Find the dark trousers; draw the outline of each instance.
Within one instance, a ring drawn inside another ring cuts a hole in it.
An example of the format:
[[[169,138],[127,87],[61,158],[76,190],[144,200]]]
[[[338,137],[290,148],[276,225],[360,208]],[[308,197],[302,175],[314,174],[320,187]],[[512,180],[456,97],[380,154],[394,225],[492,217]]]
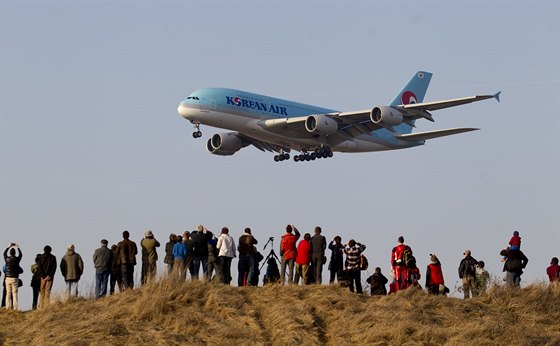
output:
[[[134,265],[130,264],[122,264],[121,267],[122,285],[123,289],[133,289],[134,285]]]
[[[341,269],[337,269],[333,270],[331,268],[330,273],[330,281],[329,281],[331,284],[334,283],[334,282],[336,278],[338,282],[340,282],[343,275],[342,271]]]
[[[354,292],[354,285],[357,293],[361,294],[363,293],[362,289],[361,280],[361,274],[359,269],[354,269],[356,270],[350,270],[347,272],[350,281],[349,288],[351,292]]]
[[[32,309],[34,310],[37,309],[38,301],[40,290],[40,285],[35,285],[31,287],[33,292]]]
[[[231,274],[231,269],[232,257],[220,256],[219,259],[220,259],[221,271],[221,277],[222,283],[229,285],[232,279]]]

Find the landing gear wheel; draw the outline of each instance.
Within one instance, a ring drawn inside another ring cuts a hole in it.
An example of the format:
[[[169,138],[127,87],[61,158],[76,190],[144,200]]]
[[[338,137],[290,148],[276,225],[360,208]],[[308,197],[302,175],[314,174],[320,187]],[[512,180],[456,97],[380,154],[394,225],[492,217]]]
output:
[[[304,154],[300,154],[299,156],[298,154],[299,161],[305,161],[305,155]]]
[[[317,156],[318,155],[314,152],[310,154],[310,156],[311,160],[315,160]]]
[[[332,158],[334,154],[333,153],[332,151],[328,151],[327,156],[330,158]]]
[[[283,153],[283,158],[284,160],[288,160],[290,159],[290,155],[289,153],[285,153],[284,155]]]
[[[299,161],[299,155],[295,155],[293,158],[294,161],[297,162]]]
[[[200,138],[202,136],[202,132],[200,131],[196,131],[192,133],[194,139],[195,138]]]
[[[274,157],[274,161],[277,162],[279,162],[280,159],[278,155],[275,155]]]

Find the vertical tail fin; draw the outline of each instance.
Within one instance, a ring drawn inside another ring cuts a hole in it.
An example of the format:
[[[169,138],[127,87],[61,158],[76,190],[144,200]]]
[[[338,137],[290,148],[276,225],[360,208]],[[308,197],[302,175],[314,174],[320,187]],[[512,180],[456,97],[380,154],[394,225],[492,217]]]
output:
[[[400,92],[398,93],[390,104],[390,106],[404,105],[423,102],[424,98],[432,76],[432,73],[418,70]],[[411,124],[414,125],[414,120],[409,124],[406,123],[394,127],[396,132],[405,134],[413,132]]]
[[[426,92],[432,76],[432,73],[421,71],[417,71],[410,80],[396,96],[390,104],[390,106],[394,106],[404,104],[419,103],[423,102]]]

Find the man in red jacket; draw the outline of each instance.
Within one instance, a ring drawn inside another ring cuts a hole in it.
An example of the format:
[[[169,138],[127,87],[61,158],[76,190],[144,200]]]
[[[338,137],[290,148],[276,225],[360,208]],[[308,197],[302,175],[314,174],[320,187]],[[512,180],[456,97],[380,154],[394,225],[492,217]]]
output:
[[[309,233],[306,233],[303,240],[301,240],[297,248],[297,255],[295,261],[296,265],[295,280],[295,284],[298,285],[300,276],[302,279],[302,285],[306,285],[309,284],[309,269],[312,257],[312,247],[310,241],[311,237]]]
[[[396,291],[402,290],[407,288],[410,286],[409,277],[409,272],[406,262],[405,264],[404,252],[407,251],[412,252],[411,248],[407,245],[404,244],[404,237],[399,235],[398,241],[398,245],[393,248],[391,254],[391,265],[394,272],[396,283],[395,287]]]
[[[560,281],[560,271],[559,260],[557,257],[553,257],[550,263],[550,265],[547,269],[547,274],[551,283],[555,283],[553,282],[559,283]]]
[[[300,236],[300,233],[294,225],[286,225],[286,233],[282,237],[280,245],[281,265],[281,281],[284,285],[285,281],[286,266],[289,266],[288,284],[292,284],[294,276],[294,265],[297,252],[296,243]]]

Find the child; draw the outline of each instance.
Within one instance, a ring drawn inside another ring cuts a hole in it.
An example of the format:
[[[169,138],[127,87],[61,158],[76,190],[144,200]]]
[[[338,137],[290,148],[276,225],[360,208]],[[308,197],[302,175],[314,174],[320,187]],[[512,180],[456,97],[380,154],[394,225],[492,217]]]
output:
[[[521,237],[519,237],[519,232],[514,230],[513,235],[509,242],[510,248],[510,250],[520,250],[521,241]]]
[[[513,235],[509,242],[509,249],[512,250],[520,250],[521,240],[521,238],[518,231],[514,231],[513,234]],[[503,257],[502,262],[505,262],[507,259],[507,257]]]

